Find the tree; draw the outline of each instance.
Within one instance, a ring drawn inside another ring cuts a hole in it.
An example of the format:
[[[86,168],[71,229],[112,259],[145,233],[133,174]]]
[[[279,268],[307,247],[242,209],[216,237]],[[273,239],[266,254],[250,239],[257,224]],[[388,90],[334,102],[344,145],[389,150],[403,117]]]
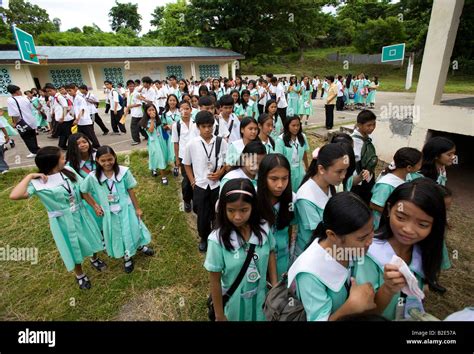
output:
[[[348,18],[359,24],[363,24],[370,20],[374,20],[378,18],[386,18],[386,14],[391,7],[390,0],[350,0],[337,7],[337,17],[339,21],[345,18]]]
[[[56,28],[57,32],[60,32],[61,20],[58,18],[54,18],[52,21],[54,25]]]
[[[141,31],[141,27],[140,22],[142,18],[138,11],[138,4],[126,3],[118,3],[116,0],[115,5],[109,12],[109,14],[111,25],[113,31],[118,32],[122,28],[129,28],[138,33]]]
[[[357,28],[353,43],[356,48],[362,53],[366,53],[370,54],[377,53],[381,53],[382,47],[388,45],[404,42],[406,40],[406,36],[404,23],[400,21],[395,17],[389,17],[386,19],[368,20],[366,24],[360,25]]]

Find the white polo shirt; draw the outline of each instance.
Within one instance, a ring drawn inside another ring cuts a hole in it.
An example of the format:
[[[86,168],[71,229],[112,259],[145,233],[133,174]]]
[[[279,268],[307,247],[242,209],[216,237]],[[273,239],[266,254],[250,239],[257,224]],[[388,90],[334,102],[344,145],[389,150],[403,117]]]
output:
[[[178,121],[173,123],[172,128],[172,134],[171,138],[173,143],[179,143],[178,157],[182,159],[184,158],[187,143],[199,135],[199,131],[195,123],[190,118],[189,123],[189,128],[181,119]],[[180,125],[180,133],[178,137],[178,122]]]
[[[120,104],[118,91],[114,89],[109,92],[107,97],[110,104],[110,110],[113,111],[115,110],[115,103],[117,103],[117,112],[121,110],[122,108],[122,106]]]
[[[179,86],[175,86],[177,87],[175,88],[171,86],[168,86],[167,93],[168,96],[172,94],[177,95],[175,96],[179,97]]]
[[[220,121],[224,121],[228,130],[230,134],[228,136],[228,142],[229,144],[233,142],[234,141],[241,139],[240,132],[240,121],[234,113],[231,113],[229,117],[228,122],[225,122],[225,119],[220,114]]]
[[[63,96],[62,96],[58,91],[54,97],[53,96],[52,112],[54,112],[55,120],[59,122],[63,116],[63,108],[68,108],[68,103],[65,97]],[[70,121],[74,119],[68,112],[64,117],[64,121]]]
[[[276,97],[278,102],[277,107],[278,108],[286,108],[287,106],[287,101],[286,99],[284,86],[280,83],[277,87],[276,90]]]
[[[222,137],[223,138],[227,138],[229,135],[229,131],[227,127],[227,124],[224,119],[220,117],[217,120],[215,116],[215,118],[213,128],[213,135]],[[216,132],[217,129],[217,134],[215,134]]]
[[[269,95],[267,91],[264,87],[259,87],[258,92],[259,97],[258,101],[258,104],[265,106],[267,102],[269,99]],[[264,94],[263,98],[260,98],[260,97],[263,93]]]
[[[142,100],[139,99],[140,93],[136,90],[129,95],[127,105],[131,105],[140,104],[140,106],[130,108],[130,113],[132,118],[139,118],[143,117],[143,112],[141,104],[142,104]]]
[[[157,106],[158,108],[162,107],[164,108],[166,103],[167,93],[167,91],[165,87],[163,85],[157,92],[157,99],[156,97]]]
[[[3,130],[1,130],[1,128],[6,128],[6,126],[1,119],[0,122],[0,148],[3,148],[2,145],[5,144],[6,141],[5,136],[3,132]]]
[[[337,93],[337,97],[343,97],[343,87],[342,83],[338,80],[337,81],[337,91],[338,89]]]
[[[141,92],[142,96],[144,96],[146,100],[151,101],[154,105],[157,99],[157,90],[152,86],[148,88],[143,88]]]
[[[206,143],[202,137],[198,136],[190,140],[186,146],[184,157],[182,161],[184,165],[192,165],[196,186],[205,189],[209,186],[212,189],[219,188],[220,180],[212,181],[207,178],[208,174],[214,171],[217,164],[217,170],[224,165],[224,158],[227,151],[228,144],[223,138],[217,160],[215,150],[216,146],[216,137],[213,136],[209,143]],[[209,155],[209,160],[212,166],[212,171],[209,171],[208,164],[208,157]]]
[[[99,101],[95,95],[90,92],[87,92],[87,93],[84,97],[86,100],[88,108],[91,115],[94,115],[99,112],[98,111],[96,106],[95,104],[88,101],[87,100],[90,100],[94,102],[99,103]]]
[[[31,128],[36,129],[37,127],[37,123],[36,119],[33,115],[32,110],[32,105],[28,98],[24,96],[12,96],[7,99],[8,111],[9,117],[22,117],[23,119]]]
[[[93,123],[91,118],[89,109],[86,101],[82,95],[76,95],[73,99],[73,106],[74,118],[76,118],[80,115],[81,111],[85,111],[81,117],[78,122],[78,126],[83,126],[92,125]]]

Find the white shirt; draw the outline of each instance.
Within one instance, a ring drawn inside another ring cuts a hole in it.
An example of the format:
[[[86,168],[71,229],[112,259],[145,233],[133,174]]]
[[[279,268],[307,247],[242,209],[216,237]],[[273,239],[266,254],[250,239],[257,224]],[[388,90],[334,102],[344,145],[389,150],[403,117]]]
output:
[[[139,118],[143,117],[143,112],[141,104],[143,102],[138,98],[140,94],[138,91],[133,91],[128,98],[128,100],[127,105],[131,105],[140,104],[140,106],[130,108],[130,113],[132,118]]]
[[[147,89],[148,88],[143,88],[141,91],[141,95],[144,96],[147,101],[151,101],[154,104],[157,99],[157,91],[154,87],[150,87]]]
[[[95,97],[95,95],[88,91],[84,98],[86,99],[87,104],[89,111],[91,115],[94,115],[99,112],[98,111],[96,106],[95,104],[88,101],[89,100],[90,100],[97,103],[100,101]]]
[[[227,124],[223,118],[222,118],[217,119],[219,120],[215,119],[213,127],[213,135],[215,135],[216,137],[216,128],[217,130],[217,135],[223,138],[227,138],[229,135],[229,131],[227,125]]]
[[[363,145],[363,140],[357,138],[353,138],[354,146],[354,153],[356,162],[360,161],[361,159],[361,152]],[[351,136],[354,137],[355,135],[362,136],[358,129],[355,129]],[[372,135],[368,135],[372,140],[373,145],[374,143]]]
[[[342,84],[338,79],[336,83],[337,87],[337,97],[342,97],[343,95],[343,86]]]
[[[212,189],[218,188],[220,184],[220,180],[214,181],[210,181],[207,177],[210,172],[213,172],[217,164],[217,170],[224,165],[224,157],[227,151],[228,144],[224,139],[222,140],[216,164],[216,157],[215,148],[216,137],[213,136],[209,143],[206,143],[202,137],[198,136],[189,141],[186,147],[184,157],[182,161],[184,165],[192,165],[196,186],[205,189],[209,186]],[[212,171],[209,171],[208,164],[208,160],[212,166]]]
[[[111,111],[115,111],[115,103],[117,103],[117,112],[121,110],[122,108],[122,107],[119,102],[119,96],[118,92],[114,89],[109,92],[107,97],[110,103],[111,108],[110,106]]]
[[[287,102],[285,94],[285,90],[282,84],[280,84],[277,86],[276,93],[277,101],[278,101],[277,108],[286,108],[287,106]],[[279,99],[279,101],[277,100]]]
[[[12,96],[7,99],[8,111],[9,116],[14,117],[19,117],[23,119],[31,128],[36,129],[37,127],[37,122],[32,112],[32,105],[28,98],[24,96]]]
[[[162,88],[157,91],[157,99],[156,99],[158,108],[159,107],[165,107],[167,95],[167,91],[165,87],[163,86]]]
[[[182,159],[184,158],[187,143],[199,135],[199,131],[195,123],[193,123],[190,117],[189,122],[189,128],[181,119],[178,121],[173,123],[172,128],[172,134],[171,138],[173,143],[179,143],[178,157]],[[180,133],[178,137],[178,130],[177,126],[179,122],[180,126]]]
[[[93,124],[88,107],[87,103],[83,96],[81,95],[76,95],[73,100],[73,107],[74,117],[77,118],[81,113],[81,111],[85,111],[84,112],[78,122],[79,127],[80,126],[84,126],[91,125]]]
[[[172,94],[177,95],[175,96],[179,97],[179,86],[175,86],[177,87],[175,88],[171,86],[169,86],[167,92],[167,94],[168,96]]]
[[[270,97],[267,91],[264,87],[260,87],[258,90],[259,100],[258,99],[258,104],[265,106]],[[260,97],[263,93],[264,95],[264,97],[260,99]]]
[[[229,117],[228,122],[225,122],[225,119],[220,114],[220,121],[224,121],[225,124],[230,135],[228,135],[228,142],[229,144],[233,142],[234,141],[241,139],[240,132],[240,121],[234,113],[231,113]]]
[[[6,126],[1,119],[0,122],[0,148],[3,148],[2,145],[5,144],[6,141],[5,136],[3,132],[3,130],[1,130],[1,128],[6,128]]]
[[[63,96],[58,92],[54,97],[53,100],[52,108],[52,112],[54,112],[55,120],[59,122],[63,116],[63,108],[68,108],[68,103],[65,97]],[[64,118],[64,121],[70,121],[74,119],[70,114],[71,113],[67,112]]]

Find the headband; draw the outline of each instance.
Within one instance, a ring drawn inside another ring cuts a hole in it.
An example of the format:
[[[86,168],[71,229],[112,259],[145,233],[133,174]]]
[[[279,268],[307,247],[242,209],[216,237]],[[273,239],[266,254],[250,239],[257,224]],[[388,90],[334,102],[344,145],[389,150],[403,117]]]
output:
[[[245,194],[250,196],[253,197],[253,194],[247,191],[241,190],[233,190],[228,192],[227,191],[226,196],[228,196],[234,194],[240,193],[241,194]]]

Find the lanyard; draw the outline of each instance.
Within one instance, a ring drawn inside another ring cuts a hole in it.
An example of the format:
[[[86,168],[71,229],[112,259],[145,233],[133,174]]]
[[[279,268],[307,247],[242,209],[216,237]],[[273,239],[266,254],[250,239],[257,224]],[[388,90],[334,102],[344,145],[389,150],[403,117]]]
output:
[[[109,180],[107,180],[106,183],[106,185],[109,191],[109,194],[112,194],[113,189],[115,184],[115,180],[114,182],[113,180],[111,185],[109,185]]]
[[[351,284],[351,278],[353,275],[354,266],[352,262],[351,262],[349,266],[349,271],[350,275],[348,279],[347,280],[344,285],[346,289],[347,294],[346,299],[348,298],[350,294]]]
[[[66,184],[62,184],[62,187],[67,191],[70,196],[74,195],[73,194],[72,188],[69,184],[68,180],[65,179],[62,173],[60,173],[60,174],[62,178]]]
[[[214,148],[214,143],[213,141],[211,149],[209,153],[208,152],[206,148],[204,143],[201,141],[203,147],[205,151],[208,161],[209,162],[210,162],[212,154],[212,152]]]

